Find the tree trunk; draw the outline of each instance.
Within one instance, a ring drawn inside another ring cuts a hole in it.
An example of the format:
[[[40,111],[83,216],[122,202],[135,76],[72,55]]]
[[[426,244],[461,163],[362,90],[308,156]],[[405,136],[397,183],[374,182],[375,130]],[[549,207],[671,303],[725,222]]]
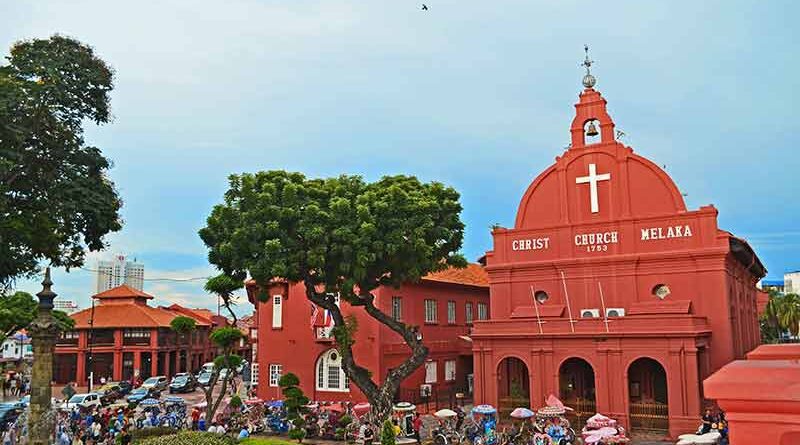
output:
[[[341,338],[341,333],[346,327],[346,321],[339,307],[335,302],[334,298],[324,293],[317,293],[314,289],[313,283],[306,282],[307,299],[329,311],[334,322],[335,328],[339,328],[340,335],[334,332],[338,349],[342,357],[343,368],[348,377],[366,396],[370,404],[373,417],[380,424],[391,415],[394,397],[403,381],[423,364],[428,354],[428,348],[424,345],[416,327],[410,326],[396,320],[384,313],[374,305],[374,295],[368,293],[357,296],[358,301],[348,303],[352,306],[362,306],[370,316],[400,335],[411,350],[411,354],[398,366],[392,369],[382,381],[380,385],[373,381],[371,372],[356,363],[352,351],[353,339],[347,339]],[[376,377],[380,381],[380,376]]]

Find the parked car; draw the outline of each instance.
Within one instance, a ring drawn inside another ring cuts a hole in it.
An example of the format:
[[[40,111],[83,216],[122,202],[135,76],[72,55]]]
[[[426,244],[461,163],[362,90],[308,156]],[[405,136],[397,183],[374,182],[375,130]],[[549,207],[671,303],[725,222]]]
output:
[[[200,373],[210,372],[214,372],[215,370],[215,364],[212,362],[208,362],[203,364],[201,368]]]
[[[162,375],[163,376],[155,376],[151,377],[144,381],[141,387],[148,388],[152,388],[160,392],[166,390],[169,384],[167,377]]]
[[[23,409],[16,407],[16,403],[5,403],[0,405],[0,431],[6,431],[11,424],[16,420],[23,411]]]
[[[126,401],[130,404],[137,404],[143,400],[149,398],[160,398],[160,391],[156,390],[152,388],[147,388],[143,386],[135,389],[126,397]]]
[[[16,402],[13,403],[15,407],[19,408],[24,409],[28,407],[30,403],[30,395],[26,395],[20,399]]]
[[[193,376],[186,374],[188,375],[183,375],[177,376],[173,379],[169,386],[169,390],[170,394],[179,393],[190,392],[195,390],[197,386],[197,382]]]
[[[114,383],[108,383],[100,388],[97,392],[100,396],[100,401],[102,405],[107,405],[115,402],[115,401],[123,396],[121,389],[119,385]]]
[[[197,383],[202,386],[205,387],[209,386],[214,374],[213,372],[202,372],[197,379]]]
[[[133,388],[132,382],[124,380],[123,381],[117,382],[116,383],[119,387],[122,396],[128,395]]]
[[[98,407],[98,408],[102,406],[100,400],[100,395],[96,393],[84,393],[82,394],[75,394],[67,401],[60,406],[62,410],[63,409],[69,410],[77,406],[83,408]]]

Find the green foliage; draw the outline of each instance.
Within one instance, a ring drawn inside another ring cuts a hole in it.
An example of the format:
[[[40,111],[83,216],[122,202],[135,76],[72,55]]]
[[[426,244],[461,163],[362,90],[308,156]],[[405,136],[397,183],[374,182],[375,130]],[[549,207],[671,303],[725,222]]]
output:
[[[344,355],[344,354],[349,353],[350,348],[355,344],[355,334],[358,328],[358,322],[356,317],[352,314],[345,316],[345,326],[334,326],[333,333],[339,352]]]
[[[381,445],[396,445],[396,436],[395,432],[394,427],[391,421],[387,419],[383,423],[380,437]]]
[[[303,427],[305,423],[303,416],[307,410],[305,406],[309,403],[309,399],[304,394],[301,388],[298,386],[300,382],[298,377],[292,373],[288,373],[280,377],[278,384],[281,389],[284,399],[284,408],[286,409],[288,421],[292,423],[294,429],[289,431],[289,437],[300,442],[305,436],[305,431]]]
[[[210,334],[210,340],[219,347],[225,349],[229,349],[235,345],[243,336],[242,332],[237,327],[226,326],[228,327],[222,327],[215,330]]]
[[[206,291],[220,296],[224,298],[229,296],[244,286],[244,274],[237,277],[233,277],[224,273],[208,279],[204,287]]]
[[[168,427],[152,427],[154,428],[139,429],[135,429],[131,431],[131,438],[134,443],[142,442],[149,438],[163,436],[173,435],[176,431],[172,428]]]
[[[0,285],[6,286],[18,278],[31,276],[37,272],[37,264],[44,259],[55,267],[80,267],[84,262],[86,250],[96,251],[105,247],[104,236],[121,228],[119,213],[122,203],[107,173],[111,165],[98,148],[86,145],[83,136],[84,122],[108,123],[110,115],[110,92],[113,88],[111,68],[87,46],[71,38],[56,35],[50,38],[17,42],[11,47],[7,65],[0,66],[0,216]]]
[[[229,275],[249,273],[258,283],[266,283],[274,277],[325,284],[328,291],[338,291],[345,300],[354,299],[353,287],[357,284],[363,294],[381,285],[398,286],[403,283],[416,281],[429,272],[441,270],[451,265],[464,266],[466,260],[457,253],[462,243],[464,226],[459,217],[462,208],[456,191],[439,183],[422,183],[414,177],[388,176],[369,184],[357,175],[322,179],[309,179],[299,173],[269,171],[255,174],[232,175],[224,202],[214,208],[199,236],[209,248],[209,261]]]
[[[176,316],[170,323],[170,328],[175,332],[182,335],[190,333],[196,329],[196,320],[190,317],[184,316]]]
[[[338,426],[344,428],[348,426],[349,424],[353,422],[353,418],[351,416],[347,415],[343,415],[339,420],[338,422]]]
[[[181,432],[176,434],[160,435],[157,437],[152,437],[143,441],[134,441],[135,444],[148,445],[235,445],[237,440],[229,436],[223,436],[215,433],[199,432]],[[134,433],[141,431],[151,431],[157,429],[156,428],[141,430],[134,430]]]
[[[763,343],[775,343],[780,341],[781,333],[788,332],[796,337],[800,329],[800,296],[794,293],[782,294],[774,291],[770,291],[769,299],[764,312],[759,319],[762,339]]]
[[[242,362],[243,358],[237,355],[233,354],[226,355],[217,356],[214,360],[215,369],[220,370],[226,368],[236,369]]]
[[[25,327],[33,321],[38,312],[38,300],[30,294],[26,292],[18,291],[13,294],[5,296],[0,296],[0,335],[11,335],[16,331]],[[58,327],[61,332],[67,331],[74,328],[74,321],[64,311],[54,310],[52,313]]]
[[[236,409],[240,408],[243,404],[243,402],[241,398],[238,394],[236,394],[231,397],[229,404],[232,408]]]
[[[295,445],[291,442],[286,441],[278,438],[268,437],[250,437],[239,442],[240,445]]]

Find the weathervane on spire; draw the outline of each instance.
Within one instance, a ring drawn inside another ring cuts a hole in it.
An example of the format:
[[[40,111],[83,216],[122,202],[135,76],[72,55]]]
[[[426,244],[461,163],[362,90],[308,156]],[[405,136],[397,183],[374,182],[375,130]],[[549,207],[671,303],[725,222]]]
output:
[[[588,44],[587,46],[585,43],[584,48],[586,54],[585,59],[581,65],[586,68],[586,74],[583,78],[582,82],[585,88],[592,88],[596,84],[596,80],[594,76],[590,72],[590,68],[594,61],[590,59],[588,54],[589,50]]]

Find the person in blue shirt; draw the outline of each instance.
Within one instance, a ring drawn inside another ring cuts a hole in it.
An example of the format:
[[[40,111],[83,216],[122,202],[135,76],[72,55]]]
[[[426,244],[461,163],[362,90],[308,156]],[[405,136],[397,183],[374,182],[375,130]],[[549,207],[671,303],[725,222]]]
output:
[[[243,427],[240,432],[238,436],[238,439],[241,440],[249,437],[250,436],[249,432],[247,428]]]

